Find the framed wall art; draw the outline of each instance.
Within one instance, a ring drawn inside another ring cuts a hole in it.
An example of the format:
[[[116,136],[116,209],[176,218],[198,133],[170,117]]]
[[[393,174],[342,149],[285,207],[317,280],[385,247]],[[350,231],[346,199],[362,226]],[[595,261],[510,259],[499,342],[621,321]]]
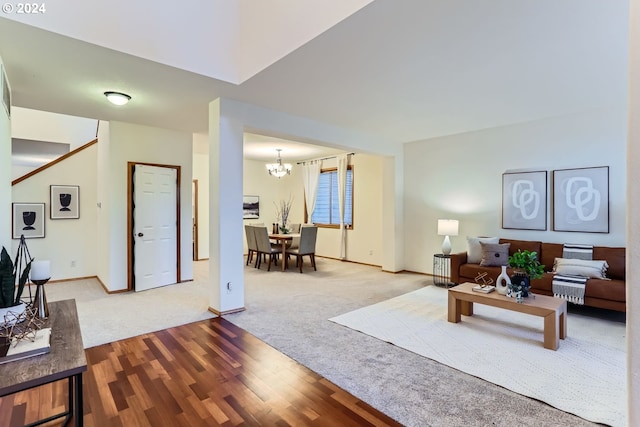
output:
[[[609,233],[609,166],[595,167],[557,170],[553,170],[553,231],[567,231],[605,233]]]
[[[502,205],[502,229],[547,230],[547,171],[532,171],[530,172],[507,172],[503,174]]]
[[[50,216],[52,220],[63,219],[78,219],[80,215],[79,208],[79,186],[59,185],[50,185]]]
[[[27,238],[45,238],[45,203],[12,203],[12,239],[19,239],[23,235]]]
[[[243,219],[259,219],[259,196],[243,196]]]
[[[6,111],[8,116],[11,117],[11,93],[7,78],[6,73],[4,66],[0,66],[0,78],[2,98],[2,102]]]

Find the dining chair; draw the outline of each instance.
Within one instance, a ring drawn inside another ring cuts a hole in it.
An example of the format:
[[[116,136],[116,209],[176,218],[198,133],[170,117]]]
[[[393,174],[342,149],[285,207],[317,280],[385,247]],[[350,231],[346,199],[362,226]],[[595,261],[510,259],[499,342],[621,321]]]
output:
[[[257,247],[254,229],[255,227],[251,225],[245,225],[245,232],[247,241],[248,251],[246,265],[249,265],[253,258],[253,256],[257,251]]]
[[[286,255],[292,255],[296,256],[296,264],[299,268],[301,274],[302,273],[303,259],[305,255],[309,255],[314,271],[317,271],[315,260],[315,250],[318,226],[302,226],[300,232],[300,239],[298,248],[286,249]]]
[[[282,247],[276,244],[272,244],[269,239],[268,231],[266,227],[253,227],[257,248],[257,255],[258,255],[255,267],[260,268],[263,255],[269,255],[268,266],[268,271],[270,271],[272,260],[276,266],[277,264],[277,255],[282,253]]]
[[[287,241],[286,244],[286,248],[289,249],[294,249],[299,247],[300,236],[293,236],[292,240]],[[291,224],[290,226],[290,230],[291,234],[299,234],[300,230],[303,225],[301,224]]]

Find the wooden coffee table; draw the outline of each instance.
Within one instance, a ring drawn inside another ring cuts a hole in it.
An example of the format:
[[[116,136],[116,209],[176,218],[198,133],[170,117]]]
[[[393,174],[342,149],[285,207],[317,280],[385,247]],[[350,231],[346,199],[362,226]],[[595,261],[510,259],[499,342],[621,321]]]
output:
[[[477,303],[537,316],[544,318],[544,348],[557,350],[559,343],[559,339],[565,339],[567,331],[566,321],[567,317],[567,305],[565,300],[558,298],[542,295],[529,296],[521,303],[517,303],[515,298],[506,297],[495,292],[487,294],[472,291],[472,287],[477,284],[466,282],[448,290],[448,322],[459,323],[462,315],[473,316],[473,304]]]

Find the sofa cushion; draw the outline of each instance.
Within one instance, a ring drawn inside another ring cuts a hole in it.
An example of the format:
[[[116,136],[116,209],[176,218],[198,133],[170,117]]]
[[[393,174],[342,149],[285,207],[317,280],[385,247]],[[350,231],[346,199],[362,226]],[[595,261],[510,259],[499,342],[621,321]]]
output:
[[[480,262],[480,266],[504,266],[508,265],[508,260],[510,243],[503,244],[491,243],[486,243],[481,241],[480,243],[482,250],[482,258]]]
[[[499,237],[467,237],[467,262],[473,264],[479,264],[482,259],[482,250],[480,242],[491,243],[499,243]]]
[[[626,301],[625,288],[625,281],[619,280],[589,279],[585,286],[585,297],[596,298],[613,301],[624,302]]]
[[[625,280],[625,247],[607,247],[595,246],[593,253],[593,259],[606,260],[609,266],[607,273],[607,277],[614,279]]]
[[[541,246],[540,261],[545,267],[545,271],[549,272],[553,270],[554,263],[556,258],[563,258],[563,244],[553,243],[542,243]]]
[[[538,260],[540,260],[541,252],[541,242],[537,241],[529,241],[506,239],[500,239],[499,243],[510,243],[509,255],[511,256],[519,250],[527,250],[532,252],[536,252],[538,256]]]
[[[558,274],[567,275],[579,276],[591,278],[606,279],[606,273],[608,266],[607,262],[603,260],[586,260],[567,258],[556,258],[554,263],[553,272]]]

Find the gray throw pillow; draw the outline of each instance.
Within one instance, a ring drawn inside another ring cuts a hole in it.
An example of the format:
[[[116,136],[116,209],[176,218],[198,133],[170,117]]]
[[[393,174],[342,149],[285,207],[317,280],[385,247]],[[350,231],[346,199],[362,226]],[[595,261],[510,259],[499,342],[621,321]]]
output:
[[[467,249],[467,263],[474,264],[479,264],[482,259],[482,250],[480,242],[489,243],[499,243],[499,237],[467,237],[468,248]]]
[[[479,266],[499,266],[508,265],[508,259],[509,253],[510,243],[498,244],[480,242],[482,249],[482,258]]]

